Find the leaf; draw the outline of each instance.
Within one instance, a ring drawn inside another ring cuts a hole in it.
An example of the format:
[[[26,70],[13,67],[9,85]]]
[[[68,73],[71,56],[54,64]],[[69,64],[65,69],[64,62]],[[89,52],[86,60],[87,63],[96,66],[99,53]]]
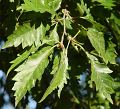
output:
[[[14,2],[14,0],[9,0],[10,2]]]
[[[51,74],[55,74],[57,72],[60,62],[59,64],[60,58],[57,54],[57,56],[55,56],[53,64],[52,70]]]
[[[44,12],[48,12],[52,14],[56,12],[54,11],[57,11],[60,7],[61,1],[63,0],[24,0],[24,4],[20,5],[22,6],[17,9],[22,9],[26,11],[32,11],[44,13]]]
[[[72,30],[73,29],[71,25],[73,21],[72,20],[72,19],[68,17],[67,16],[65,20],[66,28]]]
[[[16,59],[10,62],[12,64],[10,68],[8,69],[7,76],[9,74],[11,70],[12,70],[20,64],[27,59],[29,55],[34,53],[38,50],[39,46],[38,48],[34,46],[33,46],[28,50],[26,50],[23,54],[19,55]]]
[[[96,57],[92,55],[91,55],[86,52],[88,57],[91,61],[92,65],[93,65],[96,72],[103,73],[112,73],[113,71],[109,69],[106,65],[107,64],[101,63],[100,63]]]
[[[57,32],[57,23],[56,25],[50,34],[50,39],[54,40],[56,44],[57,43],[59,42],[59,36]]]
[[[106,63],[110,62],[112,64],[116,64],[116,61],[115,60],[117,56],[116,53],[115,47],[116,45],[110,41],[109,40],[108,46],[106,50],[105,56],[104,60],[105,58]]]
[[[92,45],[99,54],[101,57],[102,55],[103,60],[105,56],[105,42],[103,33],[96,30],[97,29],[89,28],[87,32],[88,37]]]
[[[119,24],[120,20],[120,19],[119,19],[113,14],[112,13],[109,24],[117,40],[118,44],[118,50],[120,47],[120,22]]]
[[[32,27],[31,28],[30,24],[24,24],[24,25],[17,28],[18,29],[14,31],[14,33],[9,36],[8,35],[8,39],[3,48],[7,48],[12,46],[16,47],[20,45],[22,42],[22,47],[24,48],[28,46],[31,46],[35,41],[36,47],[40,42],[40,38],[42,38],[45,34],[45,27],[43,27],[42,23],[41,26],[36,29],[35,28],[34,26]]]
[[[115,24],[119,25],[120,27],[120,19],[112,13],[110,19],[110,20],[114,20]]]
[[[40,50],[36,53],[29,57],[28,60],[21,65],[16,69],[14,70],[18,72],[16,76],[12,79],[16,81],[12,89],[12,90],[16,91],[15,92],[14,96],[16,97],[15,100],[15,105],[19,104],[18,103],[23,97],[27,92],[28,90],[29,92],[31,88],[35,86],[35,83],[37,79],[40,80],[41,80],[42,76],[43,73],[49,62],[48,57],[51,53],[52,52],[54,47],[46,46],[48,47],[45,47]]]
[[[64,84],[67,84],[67,74],[68,64],[68,60],[67,55],[65,50],[61,52],[61,56],[60,60],[59,64],[60,63],[57,70],[54,74],[54,76],[51,82],[49,87],[48,87],[41,100],[39,101],[41,102],[54,90],[58,87],[59,88],[58,92],[58,96],[60,96],[61,91],[64,86]],[[56,67],[52,67],[55,68],[52,70],[55,70]]]
[[[79,18],[81,18],[88,21],[89,22],[93,25],[93,28],[95,28],[100,31],[105,31],[105,27],[101,24],[95,21],[91,13],[89,8],[87,8],[87,4],[85,4],[83,0],[81,0],[81,1],[80,5],[78,2],[77,5],[78,10],[80,13],[81,17]]]
[[[109,0],[109,3],[108,0],[93,0],[93,2],[96,1],[100,3],[102,4],[100,5],[102,5],[106,8],[110,9],[114,6],[115,6],[114,2],[115,4],[115,0]]]
[[[112,71],[106,66],[104,65],[106,64],[99,63],[96,57],[92,56],[94,55],[87,54],[88,58],[89,57],[91,61],[91,70],[92,72],[91,77],[91,81],[93,81],[96,85],[96,90],[100,91],[98,92],[102,94],[103,94],[105,98],[107,98],[112,104],[113,102],[111,98],[110,94],[113,94],[114,93],[113,86],[114,82],[112,77],[108,75],[108,73],[112,73]]]
[[[25,52],[14,60],[9,63],[12,63],[11,67],[8,69],[7,76],[9,74],[12,69],[13,69],[22,62],[26,59],[27,59],[27,58],[30,54],[30,52],[26,50]]]
[[[106,28],[101,24],[95,21],[92,17],[93,16],[89,17],[85,16],[86,17],[81,17],[81,18],[86,20],[92,24],[94,26],[92,27],[99,31],[106,31]]]
[[[35,37],[35,45],[38,46],[41,42],[42,41],[44,40],[44,37],[46,33],[46,30],[47,26],[46,29],[42,23],[41,22],[40,28],[39,26],[36,30],[35,28],[35,34],[36,32]]]
[[[111,95],[109,95],[114,93],[113,86],[114,82],[112,78],[112,76],[111,78],[108,74],[96,72],[94,68],[92,68],[91,82],[92,81],[94,81],[96,85],[96,89],[99,90],[99,93],[103,94],[105,98],[107,98],[113,105],[113,102],[111,98]]]
[[[91,9],[87,8],[87,4],[85,4],[83,0],[81,0],[81,1],[80,5],[78,2],[77,5],[78,10],[82,16],[85,14],[85,16],[88,20],[89,19],[93,20],[93,18],[90,12],[90,10]]]

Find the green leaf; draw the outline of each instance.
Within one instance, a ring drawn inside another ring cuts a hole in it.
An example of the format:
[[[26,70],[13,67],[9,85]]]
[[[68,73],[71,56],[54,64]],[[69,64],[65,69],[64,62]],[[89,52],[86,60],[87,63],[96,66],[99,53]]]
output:
[[[101,57],[102,55],[103,60],[105,56],[105,45],[104,34],[103,33],[96,30],[97,29],[89,28],[87,32],[88,37],[92,45],[99,54]]]
[[[116,61],[115,60],[117,56],[116,54],[116,50],[115,49],[116,45],[110,41],[108,42],[108,46],[106,50],[105,56],[104,60],[105,58],[106,63],[110,62],[112,64],[116,64]]]
[[[86,53],[88,57],[91,61],[92,65],[93,65],[96,72],[103,73],[112,73],[112,70],[109,69],[106,65],[107,64],[101,63],[100,63],[96,57],[92,55],[91,55],[86,52]]]
[[[44,12],[48,12],[52,14],[56,12],[54,11],[57,11],[60,7],[61,1],[63,0],[24,0],[24,4],[22,4],[22,6],[17,9],[22,9],[26,11],[32,11],[44,13]]]
[[[26,59],[27,59],[27,58],[30,54],[30,52],[26,50],[25,52],[14,60],[9,63],[12,63],[11,67],[8,69],[7,76],[9,74],[12,69],[13,69],[22,62]]]
[[[118,50],[120,47],[120,22],[119,24],[120,20],[120,19],[119,19],[113,14],[111,14],[110,20],[109,24],[112,29],[113,32],[117,40],[119,48],[118,46]]]
[[[83,0],[81,0],[81,4],[78,3],[77,6],[78,10],[80,13],[81,17],[79,18],[81,18],[88,21],[89,22],[93,25],[93,28],[95,28],[100,31],[105,31],[105,27],[101,24],[95,21],[91,13],[90,14],[90,10],[91,9],[87,8],[87,4],[85,4]]]
[[[57,23],[54,28],[50,34],[50,39],[54,40],[56,44],[57,43],[59,42],[59,36],[57,32]]]
[[[10,2],[14,2],[14,0],[9,0]]]
[[[105,31],[106,29],[103,25],[95,21],[92,17],[93,16],[89,17],[85,16],[86,17],[81,17],[81,18],[86,20],[90,22],[93,26],[93,28],[94,28],[99,31]]]
[[[57,56],[55,56],[53,64],[52,70],[51,74],[55,74],[58,69],[60,62],[59,64],[60,58],[57,54]]]
[[[73,29],[71,25],[73,21],[71,21],[73,20],[68,17],[66,17],[65,21],[66,27],[67,29],[71,29],[72,30]]]
[[[96,90],[97,90],[102,94],[103,94],[104,97],[108,99],[112,104],[113,102],[111,98],[111,94],[115,93],[114,92],[113,87],[114,81],[112,77],[108,75],[108,73],[112,73],[112,72],[105,64],[101,63],[98,62],[97,58],[92,55],[88,54],[86,55],[90,58],[91,62],[91,70],[92,72],[91,77],[91,81],[93,81],[96,85]]]
[[[42,40],[42,38],[45,34],[45,27],[43,27],[42,23],[41,26],[36,29],[35,29],[34,25],[32,28],[30,25],[31,24],[24,24],[24,25],[17,28],[18,29],[14,31],[14,33],[9,36],[8,35],[8,39],[3,48],[11,47],[12,46],[16,47],[19,46],[22,42],[22,47],[24,48],[28,46],[31,46],[35,41],[36,47],[40,42],[40,37]]]
[[[93,0],[93,2],[96,1],[100,3],[102,4],[100,5],[102,5],[106,8],[110,9],[114,6],[115,6],[114,2],[116,1],[114,0],[108,0],[110,1],[106,0]]]
[[[40,50],[36,53],[29,57],[28,60],[21,65],[16,69],[14,70],[18,72],[16,76],[12,79],[16,81],[12,89],[12,90],[16,91],[15,92],[14,96],[16,97],[15,100],[15,105],[19,104],[18,103],[23,97],[27,92],[28,90],[29,92],[31,88],[34,87],[37,79],[40,80],[41,80],[42,76],[43,73],[49,62],[48,57],[51,53],[52,52],[54,47],[46,46],[48,47],[45,47]]]
[[[12,70],[20,64],[27,59],[29,55],[35,53],[37,51],[39,47],[32,46],[29,50],[27,50],[20,55],[18,55],[18,57],[14,60],[9,63],[13,64],[11,66],[8,70],[7,75],[9,74],[11,70]]]
[[[35,38],[35,45],[38,46],[41,42],[42,41],[43,41],[45,36],[47,27],[45,28],[43,24],[41,23],[40,27],[39,27],[36,29],[35,29],[34,33],[35,31],[35,36],[34,34]]]
[[[57,71],[56,70],[56,67],[52,67],[55,68],[52,70],[55,70],[57,72],[54,72],[54,76],[51,82],[49,87],[47,89],[45,93],[40,101],[41,102],[54,90],[58,87],[59,88],[58,92],[58,96],[60,96],[61,91],[64,86],[64,84],[67,84],[67,80],[68,76],[67,74],[68,64],[68,60],[66,52],[66,50],[64,50],[61,52],[61,56],[59,64]]]
[[[88,19],[94,20],[93,19],[93,18],[90,12],[90,10],[91,9],[87,8],[87,4],[85,4],[83,0],[81,0],[81,1],[80,5],[78,2],[77,4],[77,8],[79,12],[81,15],[82,17],[85,13],[85,17]]]
[[[120,19],[112,13],[110,19],[110,20],[114,20],[115,24],[119,25],[120,27]]]

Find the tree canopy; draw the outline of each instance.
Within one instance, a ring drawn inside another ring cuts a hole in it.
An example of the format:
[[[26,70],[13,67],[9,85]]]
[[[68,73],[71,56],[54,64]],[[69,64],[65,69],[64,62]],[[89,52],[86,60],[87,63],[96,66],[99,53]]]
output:
[[[0,68],[5,72],[7,79],[5,87],[9,93],[16,107],[20,108],[20,106],[27,109],[28,97],[30,94],[38,103],[38,108],[45,109],[46,105],[53,109],[102,109],[102,107],[106,109],[116,109],[120,107],[120,1],[118,0],[8,0],[0,0],[0,37],[1,41],[0,56]]]

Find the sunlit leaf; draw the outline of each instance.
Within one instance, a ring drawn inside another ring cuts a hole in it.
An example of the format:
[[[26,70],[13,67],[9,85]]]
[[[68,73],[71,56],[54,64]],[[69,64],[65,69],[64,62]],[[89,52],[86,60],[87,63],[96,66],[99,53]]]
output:
[[[87,55],[89,58],[91,62],[91,73],[92,71],[91,77],[91,81],[93,81],[95,83],[96,87],[96,88],[100,93],[104,95],[104,97],[108,99],[112,104],[113,102],[111,98],[111,94],[115,93],[114,92],[113,86],[114,82],[113,78],[109,75],[108,74],[108,73],[112,73],[112,69],[111,71],[106,65],[99,62],[98,62],[97,58],[92,55],[88,54]]]
[[[51,74],[55,74],[57,72],[60,62],[60,58],[57,54],[57,56],[55,56],[53,64],[52,70]]]
[[[89,28],[87,34],[90,41],[92,45],[99,54],[101,57],[102,55],[103,60],[104,59],[105,53],[105,45],[104,34],[103,33],[96,30],[97,29]]]
[[[117,56],[116,53],[115,47],[116,45],[114,43],[110,42],[108,44],[108,48],[106,49],[105,58],[104,58],[107,64],[109,62],[112,64],[116,64],[115,60]]]
[[[29,92],[31,88],[34,87],[37,79],[40,80],[41,80],[42,76],[43,73],[49,62],[48,57],[51,53],[52,52],[54,47],[51,48],[50,46],[46,47],[45,47],[40,50],[36,53],[29,57],[28,60],[21,65],[17,68],[14,70],[18,72],[16,76],[12,79],[16,81],[12,89],[12,90],[16,91],[15,92],[14,96],[16,97],[15,100],[15,104],[17,105],[18,103],[24,96],[27,92],[28,90]]]
[[[35,29],[34,25],[32,28],[30,25],[31,24],[24,24],[24,25],[17,28],[18,29],[14,31],[14,33],[9,36],[8,35],[8,40],[7,41],[3,47],[4,48],[11,47],[12,46],[16,47],[19,46],[22,42],[22,47],[24,48],[28,46],[30,46],[35,43],[37,46],[40,42],[40,37],[42,40],[42,38],[45,34],[45,29],[41,23],[41,26],[36,29]]]
[[[27,58],[30,54],[30,52],[29,51],[25,51],[24,53],[15,59],[16,60],[11,61],[12,64],[7,73],[8,76],[9,72],[22,62],[26,59],[27,59]]]
[[[59,41],[59,36],[57,32],[57,25],[55,25],[55,26],[51,33],[50,34],[50,39],[53,39],[55,42],[56,43],[60,42]]]
[[[62,0],[24,0],[24,4],[22,4],[22,6],[17,9],[22,9],[26,11],[32,11],[44,13],[45,12],[53,13],[51,14],[56,13],[54,12],[60,8],[60,5]]]
[[[64,84],[68,83],[67,82],[67,78],[68,78],[67,74],[68,64],[68,57],[67,59],[66,51],[63,51],[62,53],[61,51],[61,55],[59,65],[57,70],[56,70],[56,67],[52,67],[55,69],[52,69],[56,71],[55,73],[54,71],[54,75],[49,87],[47,89],[45,93],[40,101],[41,102],[54,90],[58,87],[59,88],[58,92],[58,96],[60,96],[61,91],[64,86]]]

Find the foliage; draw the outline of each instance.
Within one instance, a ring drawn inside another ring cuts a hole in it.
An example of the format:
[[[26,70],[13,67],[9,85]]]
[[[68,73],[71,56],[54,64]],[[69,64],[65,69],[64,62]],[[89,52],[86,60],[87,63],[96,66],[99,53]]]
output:
[[[120,72],[115,68],[119,69],[119,62],[116,61],[120,54],[120,14],[117,7],[119,7],[120,5],[119,1],[115,0],[92,0],[90,1],[82,0],[24,0],[19,1],[10,0],[10,4],[15,6],[14,12],[18,14],[14,16],[18,19],[14,21],[14,29],[10,31],[9,35],[6,34],[7,40],[2,49],[7,51],[14,48],[19,57],[13,56],[15,59],[10,62],[12,65],[8,70],[7,75],[9,76],[13,75],[12,72],[18,72],[14,75],[13,79],[15,82],[12,90],[15,91],[15,105],[17,106],[20,101],[26,96],[27,92],[31,93],[34,97],[34,88],[37,88],[37,85],[41,84],[39,89],[41,98],[39,100],[40,104],[48,100],[49,105],[53,108],[62,107],[59,104],[58,99],[56,95],[56,90],[59,98],[62,102],[62,96],[67,93],[70,99],[69,103],[71,102],[77,106],[85,108],[89,108],[93,109],[96,102],[100,105],[95,105],[98,109],[102,102],[109,104],[104,106],[105,108],[113,105],[117,106],[120,105],[120,102],[115,101],[115,96],[120,90]],[[87,70],[88,71],[87,80],[86,82],[87,98],[89,98],[89,103],[86,102],[86,98],[84,95],[80,99],[79,82],[80,75]],[[53,106],[49,100],[49,99],[53,99],[54,101]],[[63,104],[63,108],[67,109]],[[85,107],[86,103],[89,106]],[[55,94],[55,98],[54,99],[53,94]],[[47,79],[44,78],[45,74]],[[90,96],[92,93],[94,96]],[[102,98],[101,101],[98,100]],[[3,24],[7,22],[3,22]]]

